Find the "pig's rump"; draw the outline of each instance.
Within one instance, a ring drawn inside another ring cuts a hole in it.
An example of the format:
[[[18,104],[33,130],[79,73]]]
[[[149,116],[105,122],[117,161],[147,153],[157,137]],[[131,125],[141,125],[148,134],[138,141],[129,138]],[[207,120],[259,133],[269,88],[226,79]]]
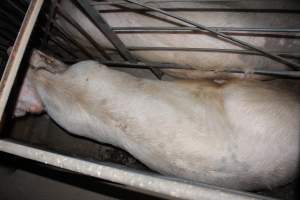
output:
[[[205,182],[228,187],[249,190],[274,187],[289,182],[296,175],[299,152],[299,97],[293,90],[286,89],[291,85],[281,81],[259,82],[230,82],[223,85],[211,82],[180,81],[176,82],[156,81],[137,78],[123,72],[112,70],[94,61],[83,61],[72,66],[62,74],[53,74],[44,70],[31,71],[31,78],[48,114],[59,124],[71,133],[114,145],[123,148],[151,168],[164,174],[177,176],[192,180]]]

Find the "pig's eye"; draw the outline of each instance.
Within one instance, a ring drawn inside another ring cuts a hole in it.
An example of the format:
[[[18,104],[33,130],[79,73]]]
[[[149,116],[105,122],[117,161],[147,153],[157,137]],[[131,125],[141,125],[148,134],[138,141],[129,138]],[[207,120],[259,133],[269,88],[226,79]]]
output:
[[[48,64],[52,64],[54,62],[52,60],[48,59],[46,59],[46,63]]]

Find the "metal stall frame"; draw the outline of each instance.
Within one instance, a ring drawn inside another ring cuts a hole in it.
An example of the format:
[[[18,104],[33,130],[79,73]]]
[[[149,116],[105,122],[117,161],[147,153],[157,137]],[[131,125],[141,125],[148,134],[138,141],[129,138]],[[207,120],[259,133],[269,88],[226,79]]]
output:
[[[57,36],[62,39],[69,42],[87,57],[98,60],[104,64],[113,67],[137,68],[150,69],[160,80],[163,74],[157,69],[181,69],[194,70],[193,67],[186,65],[180,65],[172,63],[158,63],[139,61],[130,53],[133,51],[174,51],[197,52],[214,52],[264,56],[289,67],[292,70],[277,71],[279,70],[272,70],[254,69],[250,72],[246,72],[240,69],[227,69],[215,71],[214,70],[204,69],[203,72],[224,73],[250,73],[258,75],[264,75],[275,76],[283,78],[300,79],[299,63],[287,59],[295,59],[299,60],[300,56],[299,52],[290,52],[268,51],[249,43],[236,38],[229,35],[229,33],[237,33],[239,32],[261,34],[278,34],[285,37],[294,37],[299,38],[299,35],[290,35],[300,33],[300,28],[261,28],[249,27],[245,28],[237,27],[210,27],[197,23],[174,14],[170,12],[166,8],[162,9],[150,6],[134,1],[129,0],[117,1],[106,1],[94,3],[95,4],[119,6],[124,10],[141,11],[150,11],[155,12],[173,19],[180,22],[182,26],[172,27],[112,27],[106,22],[92,5],[82,0],[73,0],[86,15],[105,36],[114,47],[113,49],[106,49],[102,47],[75,21],[64,10],[59,4],[59,0],[55,0],[49,16],[47,17],[54,30],[58,33]],[[196,48],[170,47],[135,47],[125,46],[123,42],[119,39],[119,34],[128,33],[167,33],[165,32],[187,33],[191,32],[196,33],[208,33],[238,46],[243,48],[241,50],[237,49]],[[99,53],[97,57],[89,53],[82,44],[72,39],[54,19],[54,9],[57,15],[66,21],[81,33]],[[269,13],[278,12],[299,14],[296,9],[240,9],[234,8],[232,11],[237,12],[265,12]],[[77,61],[76,55],[66,48],[55,37],[50,36],[49,40],[54,43],[67,54],[75,59],[63,60],[67,62],[73,63]],[[105,51],[116,51],[124,61],[113,61]],[[43,30],[47,36],[51,34],[48,26]],[[216,10],[221,11],[231,11],[232,10],[223,8]],[[138,6],[133,9],[128,5],[133,5]],[[177,10],[177,7],[169,10],[172,11]],[[43,40],[43,44],[47,44],[47,41]],[[203,8],[201,10],[211,10]]]
[[[213,186],[202,183],[198,183],[159,175],[130,169],[117,167],[103,163],[97,163],[59,154],[20,144],[10,140],[0,139],[0,151],[43,163],[86,175],[110,181],[144,191],[152,193],[154,195],[164,195],[171,198],[190,199],[201,199],[212,200],[221,199],[244,200],[252,200],[261,199],[270,200],[270,198],[243,192]],[[15,42],[0,83],[0,116],[2,120],[4,110],[14,81],[26,47],[35,23],[44,1],[42,0],[31,0],[30,4],[25,16],[17,38]],[[115,35],[111,35],[113,29],[102,24],[98,27],[105,30],[107,35],[117,48],[122,57],[127,59],[123,62],[119,62],[111,61],[106,58],[106,54],[102,53],[103,58],[102,63],[114,66],[123,65],[127,67],[149,68],[182,68],[181,66],[153,63],[148,63],[138,62],[133,58],[125,47],[122,48],[122,42],[115,38]],[[297,68],[299,64],[290,62],[283,58],[278,56],[276,52],[269,52],[249,46],[249,44],[242,44],[251,49],[253,54],[263,54],[278,61]],[[183,29],[204,29],[215,34],[226,38],[232,41],[233,39],[223,34],[221,30],[217,30],[194,23],[181,18],[181,20],[196,26],[191,28],[188,27]],[[300,78],[300,74],[296,71],[280,72],[261,71],[255,73],[268,74],[272,73],[290,77]],[[154,10],[172,17],[178,18],[178,17],[160,9],[155,8],[143,5],[139,5],[148,9]],[[83,0],[75,0],[83,5],[81,6],[87,6]],[[95,23],[100,23],[98,17],[94,16]],[[128,2],[137,4],[137,2],[131,1],[126,1]],[[46,28],[46,33],[50,28]],[[102,47],[98,47],[99,52]],[[90,14],[94,12],[87,12]]]

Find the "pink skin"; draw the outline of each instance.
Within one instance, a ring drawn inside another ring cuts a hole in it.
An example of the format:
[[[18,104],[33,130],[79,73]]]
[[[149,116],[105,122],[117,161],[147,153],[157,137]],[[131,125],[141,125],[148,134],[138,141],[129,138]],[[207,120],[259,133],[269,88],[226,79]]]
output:
[[[27,72],[26,76],[19,94],[17,104],[14,112],[14,116],[16,117],[20,117],[26,115],[26,113],[31,113],[38,114],[42,112],[43,110],[43,105],[40,98],[35,89],[30,79],[29,73]],[[61,71],[64,71],[67,67],[68,66],[51,56],[48,55],[38,50],[33,50],[30,60],[30,66],[29,71],[32,70],[45,69],[53,73],[57,73]],[[10,54],[12,47],[8,48],[7,53]]]
[[[17,104],[14,112],[14,116],[16,117],[20,117],[26,115],[26,113],[34,113],[38,114],[42,112],[43,110],[43,105],[40,98],[35,90],[35,89],[32,84],[28,77],[27,75],[24,81],[20,92],[18,98]]]

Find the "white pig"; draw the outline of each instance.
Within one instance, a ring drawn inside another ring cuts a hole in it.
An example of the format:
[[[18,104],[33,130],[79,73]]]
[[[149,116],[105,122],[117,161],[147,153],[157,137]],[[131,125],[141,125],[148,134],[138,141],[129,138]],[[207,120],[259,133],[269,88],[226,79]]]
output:
[[[126,150],[150,168],[163,174],[225,187],[244,190],[254,190],[271,188],[285,184],[293,180],[299,169],[299,121],[300,117],[299,84],[292,82],[279,80],[266,82],[250,81],[232,81],[221,84],[207,81],[161,81],[138,78],[123,72],[114,70],[94,61],[82,61],[71,66],[63,72],[53,73],[43,69],[30,69],[27,78],[32,84],[47,113],[61,126],[71,133],[116,146]]]
[[[215,70],[232,69],[242,69],[246,71],[252,71],[253,69],[286,70],[288,67],[270,59],[262,56],[230,53],[225,53],[188,51],[154,51],[136,50],[131,52],[135,57],[143,61],[147,61],[163,63],[172,63],[190,66],[200,70],[206,70],[211,69]],[[237,12],[211,12],[189,11],[173,11],[173,13],[206,26],[220,27],[267,28],[274,28],[295,27],[300,26],[300,15],[291,13]],[[126,46],[135,47],[175,47],[198,48],[235,49],[244,49],[207,33],[183,32],[175,34],[170,32],[164,33],[144,33],[136,32],[134,33],[119,33],[118,35]],[[144,13],[125,9],[125,11],[116,6],[108,6],[103,2],[94,3],[95,9],[101,9],[99,13],[111,27],[175,27],[178,25],[171,23],[170,18],[166,21],[164,16],[151,12]],[[297,2],[289,0],[285,1],[272,0],[267,2],[263,1],[225,1],[220,3],[212,1],[177,1],[159,0],[155,1],[141,0],[136,0],[136,2],[145,3],[150,6],[168,8],[174,7],[191,8],[206,8],[221,7],[229,9],[232,8],[266,8],[271,8],[284,9],[297,8]],[[274,36],[274,34],[250,34],[245,32],[232,34],[232,36],[239,39],[271,52],[299,52],[300,48],[300,40],[294,37]],[[61,6],[66,14],[69,14],[79,24],[103,47],[113,49],[113,47],[88,17],[83,14],[78,7],[69,0],[61,1]],[[59,15],[57,15],[58,22],[75,40],[87,48],[91,54],[98,55],[89,42],[73,27]],[[197,79],[202,78],[206,75],[201,72],[196,71],[173,69],[175,70],[166,70],[169,74],[177,77]],[[219,77],[220,74],[209,74],[210,78]],[[140,8],[129,4],[125,7],[131,7]],[[280,35],[288,35],[285,32]]]

